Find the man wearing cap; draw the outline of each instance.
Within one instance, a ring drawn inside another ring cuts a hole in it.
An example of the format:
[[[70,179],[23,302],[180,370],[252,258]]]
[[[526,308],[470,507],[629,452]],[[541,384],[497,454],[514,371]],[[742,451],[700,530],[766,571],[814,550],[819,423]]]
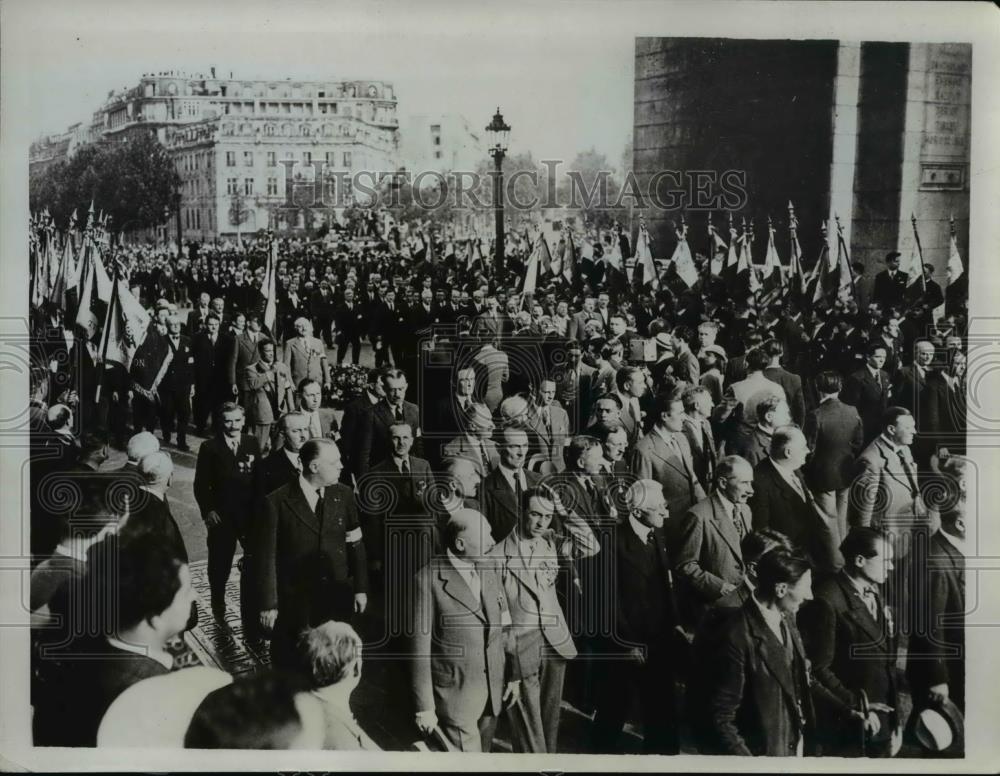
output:
[[[882,306],[882,310],[888,310],[894,307],[899,307],[904,301],[908,279],[907,273],[900,270],[900,258],[901,254],[897,251],[888,252],[885,259],[886,269],[876,275],[873,293],[873,300]]]

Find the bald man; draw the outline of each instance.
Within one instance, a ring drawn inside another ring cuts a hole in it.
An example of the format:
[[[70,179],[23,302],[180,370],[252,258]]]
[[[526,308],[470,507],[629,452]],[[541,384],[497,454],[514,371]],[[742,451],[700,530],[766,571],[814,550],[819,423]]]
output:
[[[418,729],[427,736],[439,727],[454,747],[464,752],[490,752],[499,713],[519,700],[521,676],[512,631],[509,605],[497,563],[485,561],[484,555],[494,546],[490,525],[482,514],[472,509],[461,509],[451,514],[444,528],[445,554],[431,559],[414,577],[415,613],[411,634],[412,685]]]
[[[144,456],[137,465],[137,472],[142,482],[135,499],[131,501],[118,533],[121,541],[125,542],[147,533],[154,533],[175,548],[178,556],[187,564],[188,555],[181,533],[171,513],[166,494],[170,486],[174,467],[170,456],[162,451],[155,451]]]
[[[126,448],[127,459],[123,470],[137,471],[140,460],[149,454],[160,451],[160,444],[158,438],[152,433],[148,431],[142,431],[129,438]]]
[[[597,662],[595,669],[596,710],[593,741],[597,753],[622,753],[620,737],[633,697],[639,697],[644,740],[644,752],[652,754],[676,754],[680,751],[677,734],[674,669],[679,658],[676,637],[677,618],[673,598],[673,588],[663,526],[670,515],[661,484],[653,479],[640,479],[631,485],[626,495],[627,514],[620,525],[613,550],[616,560],[608,594],[615,609],[614,629],[608,636],[608,649],[616,658]]]

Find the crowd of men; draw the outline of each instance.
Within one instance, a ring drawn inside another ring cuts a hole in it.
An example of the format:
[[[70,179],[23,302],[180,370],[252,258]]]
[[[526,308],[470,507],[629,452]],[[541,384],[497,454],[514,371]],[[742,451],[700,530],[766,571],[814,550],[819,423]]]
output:
[[[173,460],[166,449],[190,450],[188,434],[201,437],[192,492],[206,527],[212,616],[224,621],[227,583],[239,548],[240,608],[247,640],[270,643],[272,669],[213,688],[186,705],[177,746],[377,748],[352,715],[349,700],[362,674],[362,647],[397,667],[413,734],[462,751],[489,751],[501,719],[517,752],[557,753],[563,700],[592,717],[592,752],[624,752],[626,721],[638,723],[645,753],[893,757],[906,742],[926,753],[958,754],[964,708],[965,367],[964,310],[934,295],[912,302],[893,253],[863,302],[810,307],[790,297],[762,309],[715,286],[683,292],[616,286],[595,263],[575,287],[553,284],[524,299],[513,283],[525,257],[512,257],[508,277],[466,268],[452,256],[430,263],[363,246],[344,250],[285,243],[279,267],[278,322],[272,336],[263,325],[263,297],[252,255],[201,248],[181,261],[139,251],[130,281],[154,315],[149,332],[128,370],[99,363],[96,317],[70,335],[57,309],[39,311],[40,368],[32,372],[33,707],[36,744],[93,746],[110,734],[101,721],[131,689],[169,672],[168,644],[198,621],[185,541],[171,514]],[[332,413],[334,363],[358,359],[362,339],[375,351],[363,392]],[[107,471],[108,444],[128,450],[124,469]],[[903,691],[913,702],[904,719]]]

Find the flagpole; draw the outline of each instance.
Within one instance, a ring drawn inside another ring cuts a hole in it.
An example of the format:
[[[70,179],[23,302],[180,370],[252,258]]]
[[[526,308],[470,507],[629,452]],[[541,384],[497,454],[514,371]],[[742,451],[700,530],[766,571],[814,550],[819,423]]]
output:
[[[846,258],[846,262],[851,282],[852,293],[856,303],[857,301],[856,281],[849,253],[843,234],[842,226],[839,220],[839,216],[835,213],[835,220],[838,232],[838,250],[842,247]]]
[[[922,248],[917,228],[917,221],[914,213],[911,212],[911,221],[920,264],[918,268],[920,275],[920,281],[923,293],[926,293],[926,282],[924,276],[923,258],[922,253]]]

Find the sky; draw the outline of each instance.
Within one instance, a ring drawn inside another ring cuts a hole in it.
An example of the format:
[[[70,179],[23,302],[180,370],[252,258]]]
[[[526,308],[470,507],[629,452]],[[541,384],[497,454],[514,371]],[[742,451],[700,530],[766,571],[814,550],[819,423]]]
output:
[[[475,126],[485,127],[498,106],[511,128],[511,153],[530,151],[538,158],[572,159],[576,153],[594,147],[617,167],[632,132],[634,54],[634,33],[608,27],[615,20],[610,6],[552,3],[544,6],[413,3],[300,3],[289,5],[179,0],[168,3],[42,3],[28,20],[39,30],[27,51],[31,102],[26,119],[33,137],[62,131],[77,121],[86,121],[112,90],[135,86],[142,73],[175,70],[207,74],[210,69],[248,79],[372,78],[394,83],[398,100],[397,113],[402,126],[411,113],[460,113]]]

